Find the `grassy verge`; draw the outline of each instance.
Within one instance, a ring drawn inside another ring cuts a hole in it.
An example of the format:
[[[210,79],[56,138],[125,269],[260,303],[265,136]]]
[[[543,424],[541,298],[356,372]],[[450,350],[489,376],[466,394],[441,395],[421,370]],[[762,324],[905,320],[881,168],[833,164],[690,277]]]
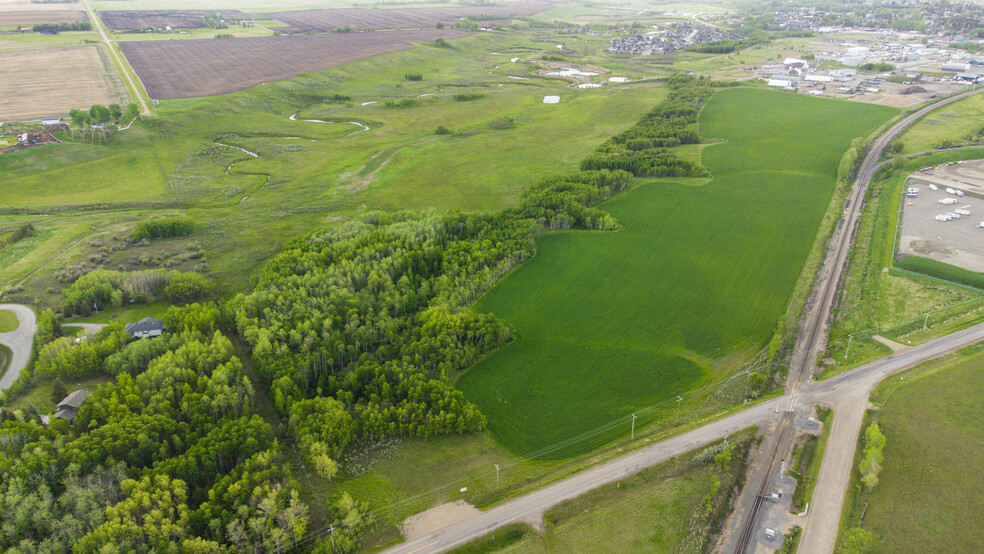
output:
[[[562,503],[547,511],[545,515],[546,531],[542,536],[528,533],[499,552],[581,551],[586,552],[696,552],[704,550],[712,535],[717,532],[727,513],[728,501],[735,487],[741,487],[748,449],[753,440],[753,430],[746,430],[728,438],[730,461],[726,463],[715,461],[715,455],[726,446],[720,442],[642,471],[616,483],[602,486],[579,497]]]
[[[450,550],[451,554],[481,554],[497,551],[510,546],[516,543],[527,540],[535,540],[536,531],[527,525],[517,523],[508,525],[498,529],[494,532],[484,536],[456,549]]]
[[[7,310],[0,310],[0,333],[10,332],[16,330],[19,326],[18,318],[14,312]]]
[[[11,349],[5,345],[0,344],[0,376],[4,375],[10,364],[11,363],[13,354]]]
[[[803,511],[811,500],[823,458],[828,437],[833,413],[831,409],[817,406],[818,419],[823,423],[823,430],[821,435],[808,435],[802,444],[798,445],[794,451],[795,460],[790,474],[797,480],[797,485],[792,499],[791,512],[796,513]]]
[[[886,438],[883,467],[877,483],[870,492],[860,484],[857,468],[853,473],[841,525],[841,534],[849,539],[866,543],[871,551],[887,552],[976,551],[984,541],[984,533],[976,516],[984,507],[984,500],[979,493],[984,481],[976,463],[984,454],[984,446],[979,431],[984,423],[984,413],[977,408],[984,389],[979,369],[984,361],[984,345],[974,345],[949,356],[924,364],[881,383],[872,394],[871,401],[882,409],[868,414],[865,424],[878,423]],[[860,444],[855,459],[855,469],[860,456]]]

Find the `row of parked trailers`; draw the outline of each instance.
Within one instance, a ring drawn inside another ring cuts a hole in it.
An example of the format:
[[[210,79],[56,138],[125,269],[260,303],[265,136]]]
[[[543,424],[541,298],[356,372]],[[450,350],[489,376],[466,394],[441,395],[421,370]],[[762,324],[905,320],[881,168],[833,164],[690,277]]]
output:
[[[906,197],[911,198],[917,198],[920,189],[916,187],[909,187],[906,192]],[[964,197],[964,192],[960,190],[947,187],[944,192],[959,197]],[[946,204],[950,204],[955,203],[955,199],[941,199],[939,203]],[[933,184],[928,184],[930,190],[937,191],[938,187]]]

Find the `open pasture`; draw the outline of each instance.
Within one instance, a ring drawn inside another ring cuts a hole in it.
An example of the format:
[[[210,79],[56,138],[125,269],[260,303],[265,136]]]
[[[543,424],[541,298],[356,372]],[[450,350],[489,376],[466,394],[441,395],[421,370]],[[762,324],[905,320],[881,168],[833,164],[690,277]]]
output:
[[[0,112],[0,121],[20,121],[47,117],[66,116],[71,108],[87,108],[93,104],[126,103],[127,99],[123,86],[100,45],[62,47],[36,47],[0,52]]]
[[[25,10],[5,11],[0,4],[0,27],[5,26],[28,26],[36,24],[56,23],[70,23],[88,21],[86,13],[81,10]]]
[[[704,148],[702,157],[715,179],[701,187],[686,186],[666,180],[645,183],[603,205],[624,227],[619,233],[556,232],[539,239],[537,256],[523,265],[480,300],[476,309],[503,318],[519,332],[516,342],[461,375],[458,385],[489,419],[491,433],[514,453],[528,452],[594,428],[728,375],[732,364],[750,359],[768,343],[787,304],[832,194],[839,157],[854,137],[865,136],[894,113],[894,109],[802,97],[752,88],[720,90],[706,105],[699,120],[702,137],[727,141]],[[593,444],[581,444],[579,450],[613,438],[603,435]]]
[[[289,11],[267,14],[269,17],[285,23],[290,31],[299,33],[310,32],[325,32],[345,27],[380,30],[418,28],[433,28],[437,23],[452,24],[459,19],[470,16],[489,15],[501,16],[505,19],[521,16],[530,16],[550,9],[551,3],[535,1],[533,2],[520,2],[483,6],[451,6],[416,8],[371,9],[359,7],[336,9],[324,9]]]
[[[303,72],[315,72],[379,55],[413,48],[415,42],[431,42],[438,38],[453,39],[471,34],[454,29],[428,30],[269,37],[183,41],[145,41],[120,43],[120,48],[138,75],[152,98],[166,99],[199,97],[224,94],[296,76]]]
[[[871,399],[882,408],[876,418],[886,439],[883,468],[878,482],[868,498],[862,527],[875,535],[874,547],[869,552],[917,553],[928,552],[977,552],[984,543],[984,528],[980,527],[978,514],[984,509],[984,497],[979,493],[984,483],[978,462],[984,454],[984,440],[979,432],[984,422],[984,412],[980,408],[980,399],[984,392],[980,371],[984,358],[978,345],[962,353],[932,362],[904,374],[902,381],[895,379],[882,384]]]

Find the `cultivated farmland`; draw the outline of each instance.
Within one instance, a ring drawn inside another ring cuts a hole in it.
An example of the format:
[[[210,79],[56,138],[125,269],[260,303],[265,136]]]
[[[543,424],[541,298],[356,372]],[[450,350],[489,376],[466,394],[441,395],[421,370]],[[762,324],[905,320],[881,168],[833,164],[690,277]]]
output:
[[[71,108],[86,108],[93,104],[126,103],[127,97],[121,83],[101,47],[96,45],[64,47],[41,47],[4,52],[0,52],[0,73],[4,77],[0,81],[0,121],[16,121],[66,115]]]
[[[15,11],[0,11],[0,26],[29,25],[51,23],[69,23],[87,21],[88,19],[84,11],[78,10],[19,10]]]
[[[413,48],[413,42],[429,42],[439,38],[452,39],[470,35],[462,30],[431,30],[269,37],[183,41],[146,41],[121,43],[120,48],[136,71],[151,97],[165,99],[198,97],[224,94],[292,77],[302,72],[315,72],[379,55]]]
[[[620,233],[562,232],[547,235],[538,241],[538,254],[489,293],[477,307],[504,319],[518,330],[518,341],[463,375],[458,384],[488,417],[492,433],[515,453],[531,451],[628,415],[637,408],[667,400],[727,373],[718,364],[727,357],[732,362],[751,357],[768,342],[787,303],[831,196],[839,157],[855,136],[865,136],[894,113],[895,109],[812,99],[742,87],[719,92],[706,104],[700,120],[701,135],[728,141],[703,149],[703,161],[716,178],[700,188],[663,181],[646,183],[604,205],[625,228]]]
[[[518,2],[505,4],[485,6],[457,6],[418,8],[379,9],[353,8],[292,11],[267,14],[267,16],[287,24],[291,32],[323,32],[346,27],[361,29],[369,28],[374,29],[432,28],[439,22],[450,24],[459,19],[470,16],[489,15],[501,16],[506,19],[518,16],[529,16],[551,9],[551,4],[544,2]]]
[[[151,28],[162,28],[169,26],[173,28],[201,28],[206,26],[203,19],[204,14],[212,14],[217,12],[208,10],[151,10],[143,11],[121,10],[108,10],[99,12],[99,17],[108,29],[120,31]],[[225,17],[242,18],[250,18],[254,16],[233,10],[218,12]]]

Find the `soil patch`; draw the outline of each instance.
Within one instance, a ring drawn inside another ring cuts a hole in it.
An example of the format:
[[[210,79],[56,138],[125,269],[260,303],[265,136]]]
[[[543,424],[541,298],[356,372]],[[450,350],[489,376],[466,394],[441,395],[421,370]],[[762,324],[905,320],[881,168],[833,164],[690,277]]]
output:
[[[426,30],[365,33],[335,33],[324,35],[305,35],[227,39],[131,41],[119,43],[121,50],[137,73],[152,98],[167,99],[200,97],[225,94],[296,76],[302,72],[312,73],[379,55],[413,48],[415,43],[432,42],[438,38],[449,40],[473,34],[454,29]]]
[[[462,522],[480,515],[480,511],[472,505],[463,500],[457,502],[444,504],[408,518],[401,524],[401,530],[407,541],[412,541],[454,524]]]
[[[899,94],[903,95],[907,95],[919,93],[926,93],[927,90],[919,86],[911,86],[899,92]]]
[[[943,242],[936,240],[917,239],[910,242],[910,248],[915,252],[922,255],[943,254],[951,254],[953,253],[952,249],[947,247]]]

